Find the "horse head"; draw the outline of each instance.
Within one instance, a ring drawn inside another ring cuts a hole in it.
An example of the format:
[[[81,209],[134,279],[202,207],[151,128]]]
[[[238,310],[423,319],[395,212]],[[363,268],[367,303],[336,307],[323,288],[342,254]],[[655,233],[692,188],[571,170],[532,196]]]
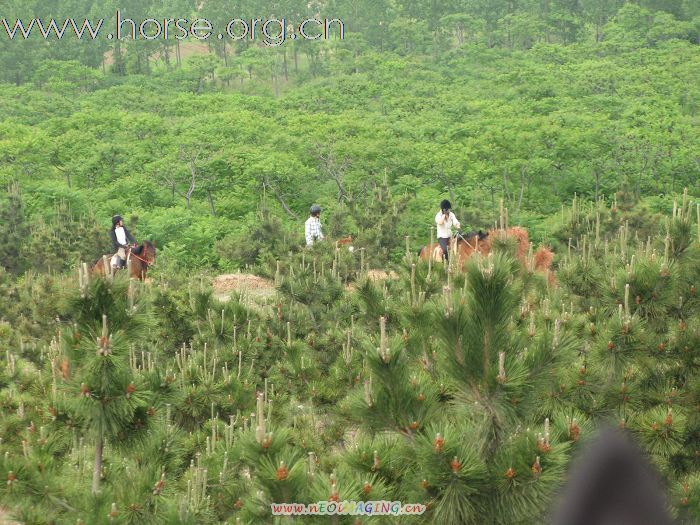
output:
[[[149,266],[155,263],[156,255],[156,250],[155,243],[150,241],[146,240],[139,246],[133,252],[146,262]]]
[[[471,242],[476,236],[480,242],[485,239],[489,236],[489,232],[484,232],[481,230],[476,231],[470,231],[464,234],[460,232],[459,236],[464,240]]]
[[[476,231],[470,231],[466,233],[458,232],[456,236],[457,243],[458,245],[463,244],[471,248],[475,248],[478,245],[483,242],[488,242],[489,233],[480,230]]]
[[[145,241],[144,244],[146,254],[146,258],[149,262],[149,264],[154,264],[156,259],[156,249],[155,242]]]

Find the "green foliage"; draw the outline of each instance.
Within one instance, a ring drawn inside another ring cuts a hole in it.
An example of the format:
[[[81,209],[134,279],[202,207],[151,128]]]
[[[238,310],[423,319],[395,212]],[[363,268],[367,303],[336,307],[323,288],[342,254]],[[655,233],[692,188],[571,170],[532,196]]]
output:
[[[687,524],[698,521],[699,471],[700,232],[698,223],[698,11],[693,2],[646,0],[639,2],[406,2],[242,2],[238,16],[340,17],[346,24],[345,40],[289,41],[277,48],[213,38],[204,54],[185,41],[56,38],[0,39],[0,206],[0,461],[2,509],[23,523],[274,523],[270,503],[383,499],[426,504],[426,512],[407,523],[538,523],[544,521],[573,454],[608,420],[629,430],[664,477],[673,513]],[[461,271],[415,258],[431,236],[437,204],[448,197],[465,231],[490,228],[498,220],[527,227],[535,254],[519,261],[515,242],[494,233],[492,255],[472,258]],[[159,256],[147,283],[88,275],[81,269],[112,249],[106,231],[115,213],[122,214],[138,239],[156,241]],[[79,0],[11,2],[4,6],[4,17],[103,16],[112,27],[117,6]],[[126,0],[119,5],[130,18],[205,16],[220,26],[229,15],[215,2]],[[244,269],[270,280],[264,294],[209,289],[212,273]],[[320,202],[326,242],[303,248],[303,221],[312,202]],[[540,241],[555,252],[551,274],[532,268]],[[327,517],[304,517],[310,523],[327,523]],[[334,242],[352,234],[350,245]]]
[[[22,198],[18,184],[11,184],[7,192],[7,200],[0,201],[0,221],[1,227],[0,234],[4,240],[0,244],[0,259],[2,263],[3,270],[11,273],[18,274],[25,270],[27,262],[24,256],[24,250],[19,249],[26,241],[29,231],[23,211]]]
[[[290,232],[278,216],[273,215],[269,209],[264,208],[256,213],[251,227],[237,235],[224,237],[216,246],[216,251],[221,260],[238,267],[246,265],[251,265],[277,259],[281,256],[298,249],[299,244],[297,236]]]
[[[649,1],[642,6],[600,1],[574,6],[558,2],[546,9],[529,3],[485,6],[459,2],[437,7],[419,4],[358,4],[354,10],[332,1],[320,9],[332,18],[344,17],[349,34],[343,41],[288,42],[277,48],[259,48],[238,42],[210,41],[213,54],[182,59],[193,42],[101,39],[84,46],[79,39],[4,40],[0,95],[0,184],[20,183],[22,193],[0,207],[6,214],[0,261],[18,274],[28,267],[64,269],[79,259],[92,261],[110,249],[104,230],[112,213],[139,217],[138,237],[156,241],[163,254],[163,267],[234,269],[245,264],[266,264],[300,248],[305,213],[312,201],[323,204],[326,231],[332,239],[353,235],[356,248],[364,247],[370,268],[401,260],[406,234],[412,251],[428,241],[436,204],[447,195],[467,229],[487,229],[497,216],[501,198],[511,213],[511,222],[528,226],[533,240],[575,240],[585,222],[577,209],[571,225],[554,230],[544,221],[575,193],[599,202],[601,232],[616,230],[627,222],[642,238],[659,233],[653,214],[670,210],[670,196],[686,185],[697,196],[696,128],[697,13],[689,7]],[[217,7],[183,2],[155,6],[147,3],[122,6],[135,18],[163,10],[191,13],[199,9],[223,24],[225,14]],[[687,244],[689,207],[669,225],[680,249]],[[4,16],[41,16],[47,9],[12,1]],[[53,6],[51,16],[81,13],[82,0]],[[402,31],[412,23],[425,28],[425,38],[409,37]],[[111,52],[113,72],[101,67],[105,50]],[[287,7],[302,17],[307,5]],[[96,18],[101,9],[94,7],[84,12]],[[115,22],[110,8],[104,24]],[[628,213],[629,202],[643,203]],[[19,208],[29,213],[19,223]],[[265,194],[261,215],[255,210]]]
[[[279,257],[260,268],[278,284],[275,291],[258,301],[241,292],[215,296],[206,277],[163,272],[151,283],[130,282],[122,273],[110,278],[27,273],[18,279],[3,273],[0,290],[3,295],[0,339],[7,350],[0,371],[1,432],[0,466],[9,478],[0,495],[3,507],[29,522],[87,520],[106,523],[110,515],[126,523],[205,523],[271,520],[270,502],[381,498],[426,504],[425,514],[410,519],[418,523],[525,523],[544,520],[574,452],[594,437],[600,421],[612,421],[629,429],[668,482],[676,515],[692,521],[697,459],[698,341],[698,246],[695,238],[672,228],[647,241],[630,229],[604,229],[586,221],[587,204],[578,202],[551,223],[560,228],[580,228],[577,241],[556,255],[561,267],[549,284],[542,283],[533,268],[514,258],[512,242],[500,241],[490,256],[472,258],[462,271],[447,272],[439,263],[414,262],[413,253],[387,273],[366,270],[371,260],[327,243]],[[669,221],[688,221],[686,203]],[[619,201],[630,215],[644,204]]]

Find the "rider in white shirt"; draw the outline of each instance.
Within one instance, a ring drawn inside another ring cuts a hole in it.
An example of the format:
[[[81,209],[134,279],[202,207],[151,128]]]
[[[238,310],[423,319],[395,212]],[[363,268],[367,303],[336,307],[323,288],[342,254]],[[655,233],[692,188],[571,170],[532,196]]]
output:
[[[445,199],[440,203],[441,210],[436,214],[435,221],[437,225],[437,233],[438,241],[443,251],[445,260],[447,262],[449,255],[449,243],[452,236],[452,228],[460,229],[461,226],[455,215],[451,210],[451,205],[450,201]]]
[[[324,236],[322,232],[320,219],[321,207],[315,204],[310,207],[310,216],[305,223],[305,237],[307,246],[313,245],[316,241],[323,240]]]
[[[115,253],[112,266],[116,268],[125,267],[127,258],[126,250],[130,244],[135,245],[136,242],[133,236],[125,226],[124,227],[123,218],[119,215],[115,215],[112,219],[112,228],[110,231],[110,235]]]

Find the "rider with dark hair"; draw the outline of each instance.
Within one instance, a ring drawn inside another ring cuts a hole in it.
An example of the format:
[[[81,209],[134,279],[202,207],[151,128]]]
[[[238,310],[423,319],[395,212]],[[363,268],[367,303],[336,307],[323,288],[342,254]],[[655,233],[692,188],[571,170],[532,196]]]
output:
[[[109,232],[115,254],[112,259],[112,264],[113,268],[122,268],[126,266],[127,258],[127,254],[126,252],[130,243],[135,246],[136,242],[134,237],[124,225],[123,218],[119,215],[112,216],[112,227]]]
[[[461,226],[451,209],[451,202],[445,198],[440,205],[441,210],[436,214],[435,221],[437,225],[437,233],[438,241],[443,251],[445,261],[448,261],[449,244],[452,234],[452,227],[459,229]]]
[[[310,215],[305,224],[305,234],[307,247],[313,245],[316,241],[325,239],[321,229],[320,217],[321,209],[319,205],[315,204],[310,207]]]

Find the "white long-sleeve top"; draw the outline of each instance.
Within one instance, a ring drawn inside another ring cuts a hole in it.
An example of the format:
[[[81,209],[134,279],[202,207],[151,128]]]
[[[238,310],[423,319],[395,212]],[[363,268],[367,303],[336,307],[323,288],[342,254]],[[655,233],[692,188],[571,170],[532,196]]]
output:
[[[309,217],[305,223],[305,233],[306,241],[307,245],[311,245],[317,240],[322,240],[324,237],[321,230],[321,225],[319,217]]]
[[[115,232],[117,240],[120,246],[126,245],[127,243],[127,239],[125,231],[123,227],[119,226],[115,228]]]
[[[454,227],[458,229],[462,227],[453,212],[450,211],[448,217],[445,217],[441,209],[437,214],[435,218],[435,221],[437,225],[437,238],[447,238],[451,237],[452,233],[452,228]]]

